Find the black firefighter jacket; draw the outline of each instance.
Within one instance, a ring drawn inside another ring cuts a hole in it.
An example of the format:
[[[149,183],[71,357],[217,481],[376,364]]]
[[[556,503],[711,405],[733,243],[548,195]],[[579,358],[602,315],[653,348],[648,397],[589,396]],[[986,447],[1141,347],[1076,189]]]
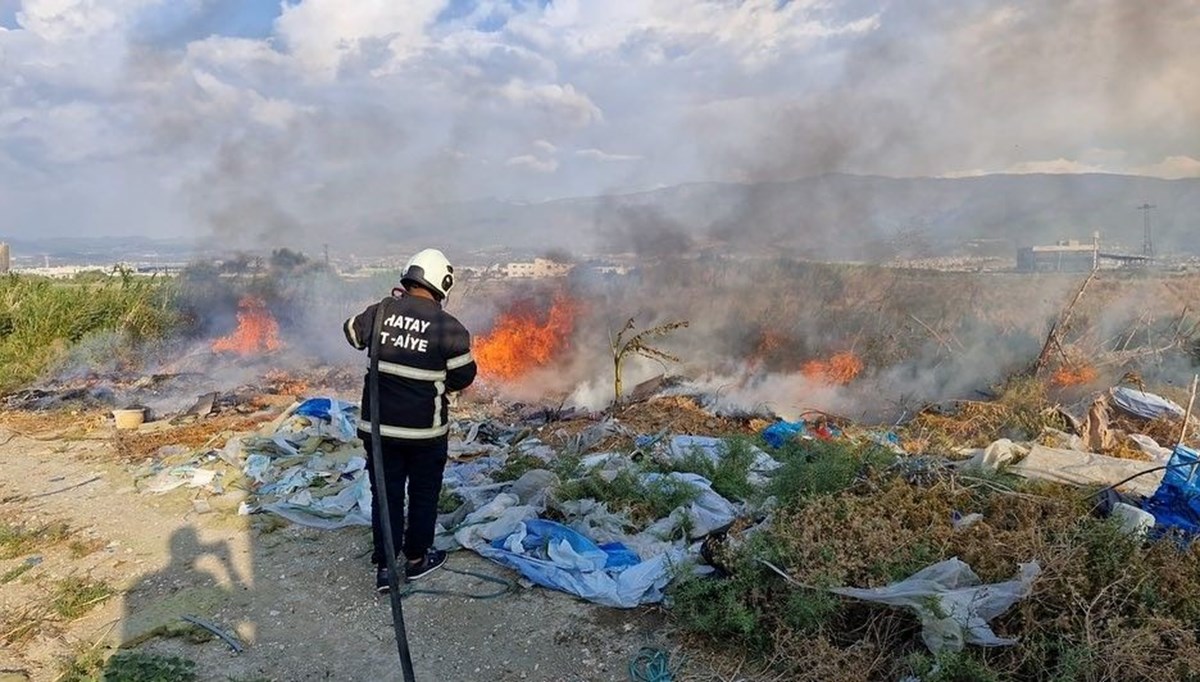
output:
[[[445,437],[449,430],[447,392],[461,391],[471,384],[476,374],[476,365],[471,355],[469,333],[457,319],[442,309],[439,303],[420,297],[403,295],[393,297],[369,307],[362,313],[345,321],[344,332],[350,344],[360,350],[369,348],[376,314],[384,316],[380,339],[379,385],[381,436],[409,440],[424,440]],[[367,376],[364,380],[359,431],[369,434],[371,410]]]

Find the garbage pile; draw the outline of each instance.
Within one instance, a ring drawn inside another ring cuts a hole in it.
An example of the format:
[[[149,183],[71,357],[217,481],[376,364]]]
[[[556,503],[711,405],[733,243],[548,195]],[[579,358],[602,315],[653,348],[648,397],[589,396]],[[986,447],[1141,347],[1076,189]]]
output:
[[[453,425],[435,543],[442,549],[467,549],[521,573],[530,582],[608,606],[626,608],[668,600],[684,623],[740,641],[748,637],[775,639],[813,619],[826,624],[809,631],[805,646],[852,670],[873,650],[872,665],[899,665],[888,647],[917,643],[933,656],[961,653],[973,646],[1012,649],[1006,664],[1025,675],[1034,656],[1027,637],[1076,637],[1073,620],[1057,635],[1040,619],[1057,610],[1070,614],[1077,603],[1056,601],[1073,578],[1065,564],[1087,576],[1099,559],[1087,553],[1161,537],[1188,537],[1200,531],[1200,455],[1182,440],[1194,433],[1187,409],[1155,394],[1117,387],[1070,407],[1042,406],[1043,424],[1022,438],[993,438],[985,447],[926,450],[928,421],[877,429],[816,412],[792,422],[757,415],[736,438],[673,432],[672,423],[703,428],[706,418],[653,422],[645,414],[678,409],[675,396],[607,413],[520,406],[462,406]],[[365,458],[355,427],[356,406],[330,398],[311,398],[294,406],[255,432],[232,438],[223,448],[194,453],[171,452],[159,458],[141,484],[151,494],[186,487],[214,497],[245,489],[240,514],[266,513],[317,529],[370,524],[370,498]],[[920,639],[903,640],[903,628],[884,628],[896,639],[876,650],[836,628],[916,613]],[[1155,548],[1126,569],[1157,575],[1179,560]],[[805,665],[816,664],[783,638],[774,645]],[[1111,515],[1115,534],[1081,520]],[[975,420],[980,411],[938,418]],[[1107,593],[1084,592],[1104,605]]]

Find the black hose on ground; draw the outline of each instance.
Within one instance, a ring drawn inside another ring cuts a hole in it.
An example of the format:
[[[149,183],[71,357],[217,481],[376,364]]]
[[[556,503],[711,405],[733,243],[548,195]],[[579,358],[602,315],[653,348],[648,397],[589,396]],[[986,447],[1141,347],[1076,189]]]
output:
[[[405,682],[415,682],[415,678],[403,614],[400,586],[401,569],[398,565],[392,533],[390,512],[387,498],[379,414],[379,348],[384,317],[381,313],[391,298],[383,300],[376,309],[373,324],[373,333],[369,349],[370,358],[368,382],[368,392],[371,409],[371,421],[372,465],[374,469],[378,510],[384,542],[384,548],[389,577],[389,592],[395,637]]]

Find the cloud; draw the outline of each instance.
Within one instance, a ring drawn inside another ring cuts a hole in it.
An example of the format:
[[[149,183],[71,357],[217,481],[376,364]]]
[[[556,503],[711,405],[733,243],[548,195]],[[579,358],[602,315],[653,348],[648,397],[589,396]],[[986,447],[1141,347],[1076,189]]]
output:
[[[559,162],[555,159],[541,159],[532,155],[521,155],[506,159],[505,166],[521,168],[540,173],[553,173],[559,168]]]
[[[500,88],[500,92],[508,101],[536,114],[542,114],[550,118],[562,121],[574,126],[581,127],[603,120],[603,114],[587,95],[576,90],[573,85],[544,84],[536,85],[526,83],[519,79],[511,81]]]
[[[1157,163],[1136,169],[1139,174],[1169,179],[1194,178],[1200,177],[1200,160],[1189,156],[1178,155],[1168,157]]]
[[[597,148],[584,149],[576,150],[575,155],[579,157],[602,162],[621,162],[642,160],[640,159],[644,158],[638,155],[609,153]]]
[[[858,0],[587,2],[311,0],[255,4],[254,31],[245,28],[249,3],[204,0],[0,0],[0,23],[17,28],[0,31],[0,203],[18,219],[9,230],[59,234],[123,232],[201,234],[232,240],[317,239],[333,225],[355,226],[391,223],[427,204],[493,196],[518,201],[714,180],[777,180],[836,172],[945,176],[989,172],[1113,172],[1196,178],[1200,147],[1194,121],[1200,120],[1200,15],[1189,0],[1085,0],[1016,4],[995,0],[865,3]],[[73,203],[56,201],[66,186],[78,197]],[[154,195],[152,208],[131,198]]]

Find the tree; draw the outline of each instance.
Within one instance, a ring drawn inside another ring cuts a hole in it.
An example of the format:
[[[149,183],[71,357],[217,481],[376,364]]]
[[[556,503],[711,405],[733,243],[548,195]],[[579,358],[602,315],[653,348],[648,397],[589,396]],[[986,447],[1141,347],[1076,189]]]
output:
[[[288,272],[293,271],[309,263],[309,258],[302,253],[285,247],[279,249],[273,250],[270,259],[270,264],[273,269]]]
[[[620,403],[622,393],[622,372],[624,361],[632,354],[663,362],[682,362],[678,357],[649,345],[651,340],[661,338],[680,328],[686,328],[689,324],[687,320],[670,322],[644,330],[626,338],[626,335],[634,330],[635,320],[631,317],[614,338],[610,332],[610,343],[614,364],[614,404]]]

